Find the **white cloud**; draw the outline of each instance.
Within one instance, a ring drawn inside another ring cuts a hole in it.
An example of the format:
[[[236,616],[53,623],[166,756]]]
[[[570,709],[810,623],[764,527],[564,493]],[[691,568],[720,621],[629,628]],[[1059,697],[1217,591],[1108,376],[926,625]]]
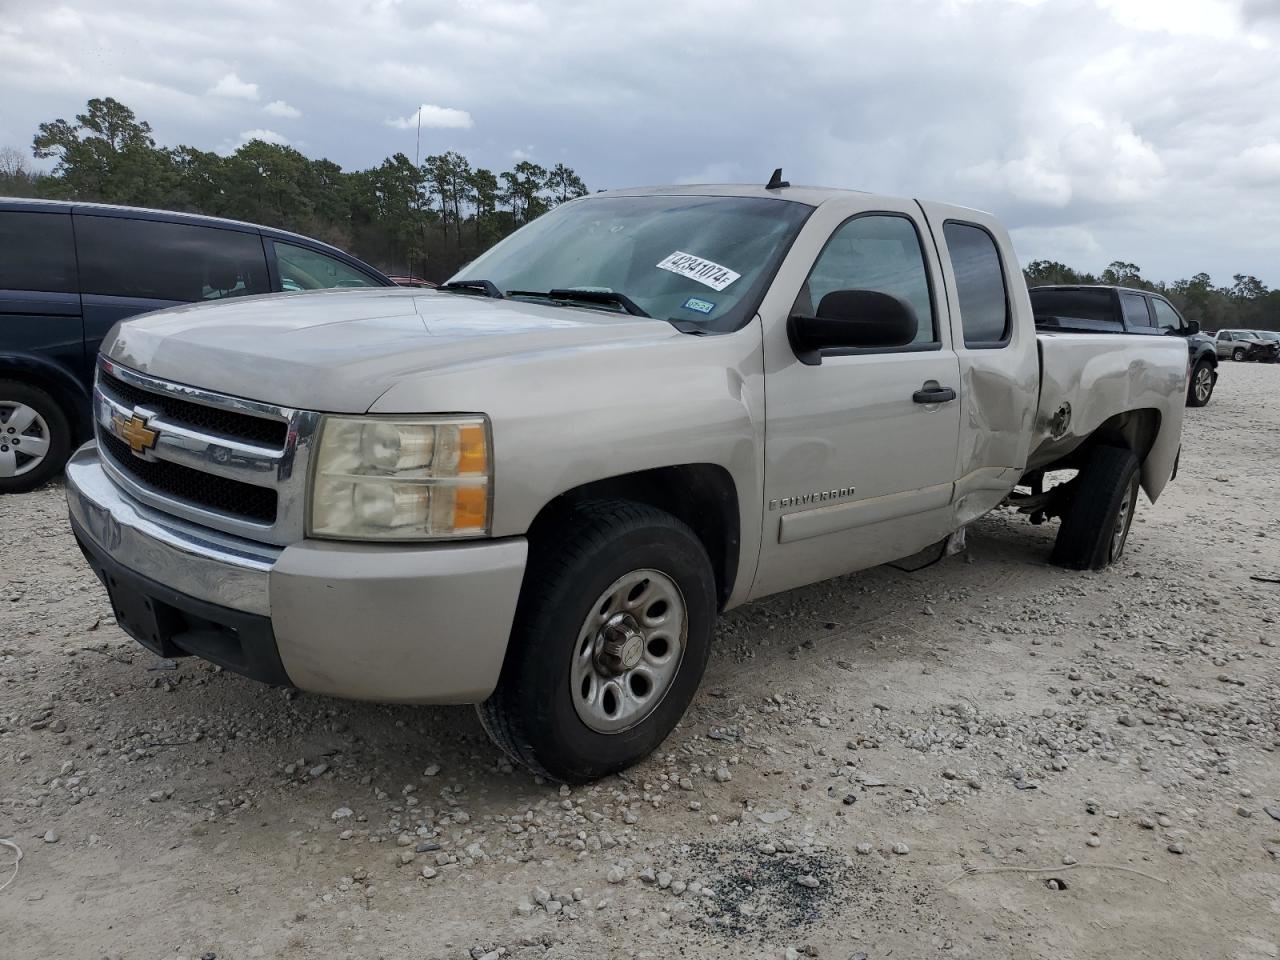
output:
[[[510,154],[510,158],[515,161],[533,160],[535,147],[532,144],[525,147],[517,147],[512,150]]]
[[[734,161],[718,161],[708,164],[695,173],[679,176],[674,180],[678,184],[718,184],[740,182],[745,179],[742,165]]]
[[[406,117],[390,119],[386,121],[387,125],[397,129],[417,129],[420,115],[422,128],[437,128],[470,129],[474,124],[470,113],[464,110],[427,104],[422,104],[419,109]]]
[[[239,99],[255,101],[259,98],[258,84],[242,81],[234,71],[222,76],[216,84],[208,90],[208,95],[234,99]]]
[[[238,140],[231,149],[231,152],[252,141],[257,140],[273,145],[288,146],[292,145],[290,139],[275,131],[268,129],[257,128],[241,132]]]
[[[1107,12],[1121,25],[1130,29],[1223,38],[1240,35],[1242,28],[1241,6],[1233,0],[1097,0],[1098,7]]]
[[[1250,147],[1245,150],[1230,165],[1231,173],[1250,185],[1263,186],[1280,184],[1280,141]]]
[[[1070,264],[1088,264],[1096,261],[1103,252],[1103,248],[1091,230],[1077,226],[1058,227],[1028,227],[1011,231],[1011,237],[1021,262],[1025,264],[1037,259],[1047,259]]]
[[[258,125],[285,126],[294,145],[353,170],[375,165],[396,151],[413,154],[418,115],[404,107],[423,100],[421,154],[457,149],[475,164],[501,173],[527,154],[565,162],[593,188],[690,180],[762,182],[780,164],[789,180],[940,199],[990,209],[1015,232],[1097,271],[1113,258],[1137,261],[1151,278],[1246,272],[1279,286],[1280,188],[1271,144],[1280,144],[1279,1],[1275,0],[862,0],[802,0],[780,16],[768,0],[737,0],[729,17],[711,0],[646,0],[640,16],[634,4],[596,4],[587,18],[581,0],[378,0],[363,4],[318,0],[302,18],[287,4],[205,0],[197,8],[162,0],[66,0],[6,4],[0,0],[0,91],[4,91],[1,145],[26,146],[40,122],[76,115],[90,97],[115,96],[151,123],[160,144],[237,147],[236,131]],[[271,105],[319,104],[296,118]],[[598,41],[601,35],[625,35],[625,50]]]
[[[267,114],[276,117],[291,119],[299,119],[302,115],[301,111],[282,100],[276,100],[267,104],[263,107],[263,111]]]

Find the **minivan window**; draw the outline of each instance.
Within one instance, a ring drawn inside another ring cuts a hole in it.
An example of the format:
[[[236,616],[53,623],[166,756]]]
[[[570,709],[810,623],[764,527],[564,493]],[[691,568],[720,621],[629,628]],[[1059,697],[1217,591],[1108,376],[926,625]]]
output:
[[[195,225],[76,214],[76,240],[83,293],[125,297],[189,302],[271,292],[261,240],[257,234]]]
[[[1155,312],[1156,322],[1159,327],[1166,330],[1180,330],[1184,324],[1172,306],[1163,300],[1153,298],[1152,302]]]
[[[1120,297],[1124,319],[1127,325],[1147,327],[1153,326],[1145,297],[1139,294],[1127,293],[1122,293]]]
[[[917,319],[917,330],[912,342],[918,345],[937,342],[929,282],[919,235],[911,220],[901,215],[884,214],[854,217],[835,231],[813,267],[802,293],[807,293],[812,309],[801,304],[801,312],[815,312],[825,295],[834,291],[856,289],[887,293],[911,305]]]
[[[955,278],[964,339],[966,347],[998,345],[1007,342],[1010,334],[1010,309],[1001,260],[993,237],[985,230],[975,225],[949,221],[942,227]]]
[[[0,289],[61,293],[77,293],[78,287],[70,214],[13,211],[0,213]]]
[[[338,259],[311,249],[276,240],[274,244],[283,291],[289,291],[350,287],[382,286],[379,282],[361,271],[344,263]]]

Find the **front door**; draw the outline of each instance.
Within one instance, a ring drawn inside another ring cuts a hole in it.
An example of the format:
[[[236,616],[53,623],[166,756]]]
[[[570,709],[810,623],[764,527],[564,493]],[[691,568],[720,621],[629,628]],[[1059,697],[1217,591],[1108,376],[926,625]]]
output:
[[[910,555],[949,534],[960,413],[958,360],[952,346],[941,275],[925,239],[930,235],[916,204],[878,200],[874,208],[857,198],[824,202],[808,220],[762,307],[766,368],[765,493],[761,554],[752,596],[759,596]],[[850,288],[888,293],[911,305],[918,321],[914,341],[900,347],[844,350],[813,367],[798,362],[785,332],[788,314],[817,312],[825,294]]]

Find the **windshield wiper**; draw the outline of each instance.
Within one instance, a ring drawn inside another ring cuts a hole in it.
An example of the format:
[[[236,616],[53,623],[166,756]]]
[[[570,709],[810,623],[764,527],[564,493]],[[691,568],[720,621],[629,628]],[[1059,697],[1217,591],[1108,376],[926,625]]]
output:
[[[451,281],[442,285],[438,289],[448,291],[472,294],[477,293],[490,298],[499,299],[504,298],[503,292],[491,281],[483,279],[463,280]]]
[[[650,317],[650,315],[624,294],[615,291],[597,290],[585,290],[565,288],[554,288],[546,292],[514,290],[507,291],[507,297],[519,297],[569,302],[576,301],[588,303],[609,304],[621,306],[625,312],[633,316]]]

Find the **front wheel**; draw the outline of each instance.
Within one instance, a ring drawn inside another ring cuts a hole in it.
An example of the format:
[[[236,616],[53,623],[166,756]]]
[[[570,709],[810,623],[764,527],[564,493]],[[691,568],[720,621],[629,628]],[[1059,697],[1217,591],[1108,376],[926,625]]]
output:
[[[1246,356],[1246,351],[1240,348],[1237,348],[1232,351],[1232,360],[1238,362],[1244,361]]]
[[[1193,407],[1203,407],[1207,405],[1212,395],[1215,384],[1214,370],[1209,362],[1201,360],[1193,370],[1188,391],[1187,405]]]
[[[535,772],[566,782],[588,782],[636,763],[659,746],[685,712],[698,687],[707,662],[717,610],[714,573],[705,549],[692,531],[673,516],[644,504],[612,500],[584,502],[568,508],[530,544],[530,559],[506,660],[495,693],[477,708],[486,731],[501,750]]]
[[[1092,450],[1076,482],[1076,488],[1064,515],[1051,558],[1053,563],[1067,568],[1100,570],[1119,560],[1123,554],[1138,500],[1140,463],[1134,453],[1126,448],[1099,445]]]

